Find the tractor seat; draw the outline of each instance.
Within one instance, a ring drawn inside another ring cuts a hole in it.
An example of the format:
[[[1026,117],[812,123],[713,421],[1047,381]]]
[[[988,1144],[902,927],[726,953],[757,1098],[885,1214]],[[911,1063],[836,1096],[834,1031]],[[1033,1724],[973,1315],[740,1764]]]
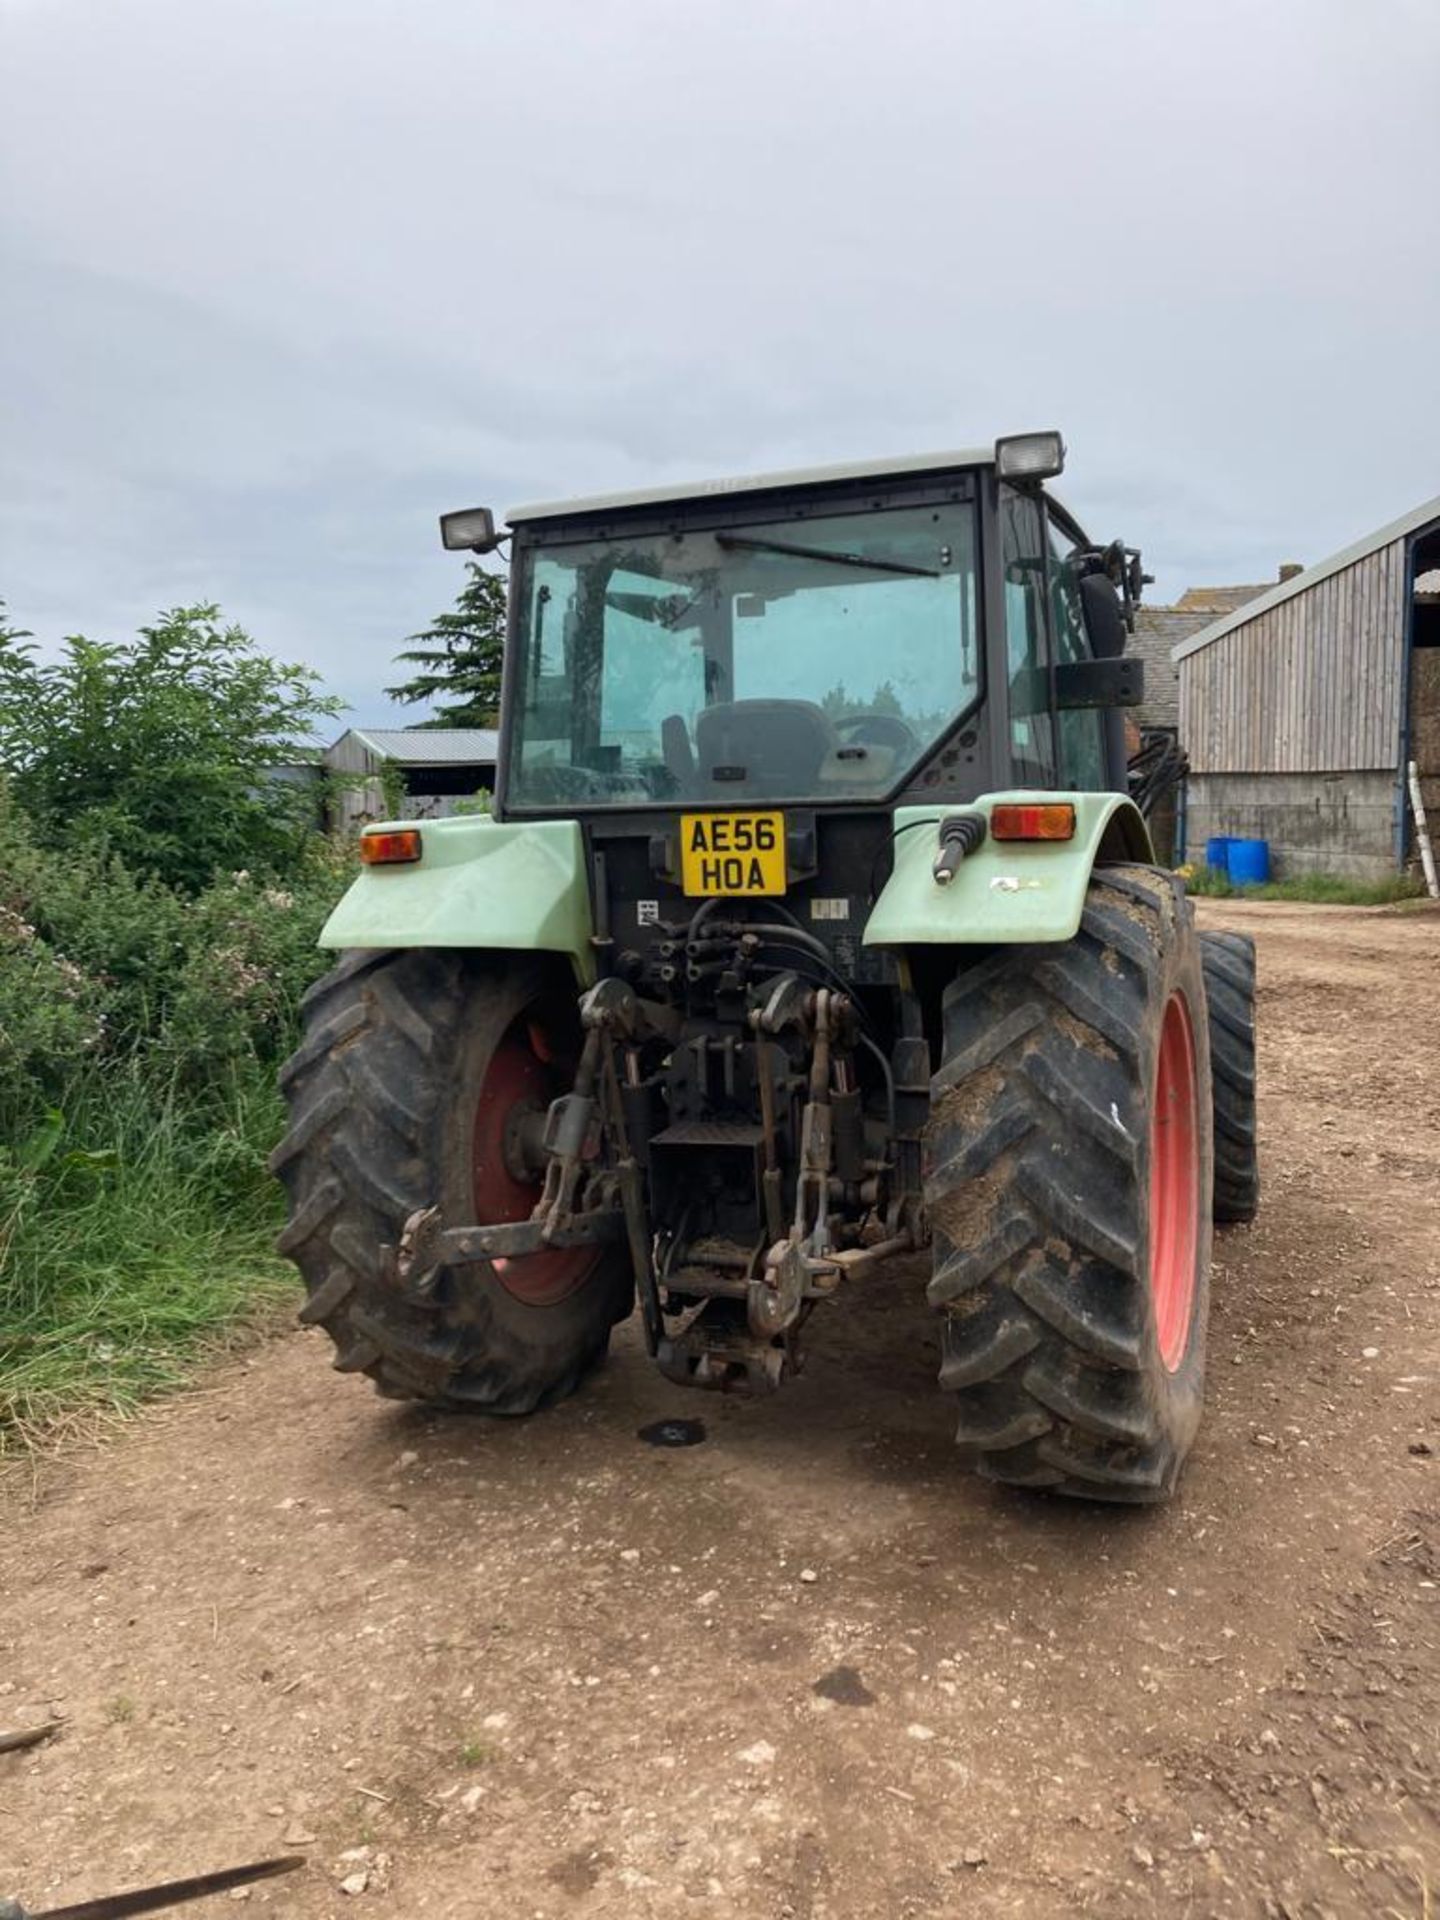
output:
[[[702,783],[722,791],[728,782],[715,770],[744,768],[744,784],[753,793],[803,793],[815,791],[822,765],[838,744],[834,729],[820,705],[804,700],[754,699],[706,707],[695,718],[696,756]]]

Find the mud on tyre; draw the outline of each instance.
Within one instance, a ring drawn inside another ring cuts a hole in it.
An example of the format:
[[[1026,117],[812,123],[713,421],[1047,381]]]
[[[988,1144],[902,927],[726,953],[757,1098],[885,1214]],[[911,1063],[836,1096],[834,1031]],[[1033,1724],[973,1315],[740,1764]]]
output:
[[[612,1325],[630,1309],[632,1286],[624,1254],[588,1246],[444,1271],[423,1292],[399,1290],[392,1254],[408,1217],[437,1203],[452,1223],[526,1218],[540,1190],[515,1152],[514,1127],[568,1085],[578,1044],[573,983],[532,960],[430,950],[350,953],[305,996],[303,1041],[281,1072],[291,1125],[270,1163],[289,1193],[289,1221],[277,1244],[299,1267],[308,1294],[300,1319],[324,1326],[334,1340],[338,1370],[366,1373],[387,1396],[494,1414],[524,1414],[564,1396],[606,1349]]]
[[[1076,939],[1063,946],[1006,948],[961,971],[943,997],[943,1060],[933,1081],[925,1198],[935,1244],[930,1300],[944,1317],[940,1382],[956,1399],[958,1443],[975,1469],[992,1480],[1110,1501],[1155,1502],[1171,1492],[1200,1420],[1205,1358],[1212,1169],[1210,1068],[1200,945],[1189,904],[1171,877],[1140,866],[1097,870]]]

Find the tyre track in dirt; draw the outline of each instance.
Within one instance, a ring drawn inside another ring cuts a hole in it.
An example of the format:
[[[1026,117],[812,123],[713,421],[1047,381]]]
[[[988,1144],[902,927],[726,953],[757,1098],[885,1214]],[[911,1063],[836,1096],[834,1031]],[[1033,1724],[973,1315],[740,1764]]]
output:
[[[387,1406],[332,1375],[321,1336],[295,1333],[218,1370],[197,1394],[154,1410],[111,1443],[0,1475],[0,1724],[62,1712],[65,1731],[42,1750],[0,1757],[0,1887],[36,1906],[299,1844],[312,1858],[305,1875],[252,1890],[249,1907],[292,1916],[1037,1914],[1422,1915],[1440,1887],[1440,1478],[1440,917],[1430,914],[1224,904],[1205,906],[1204,922],[1255,932],[1260,948],[1262,1211],[1256,1226],[1218,1234],[1208,1417],[1177,1503],[1159,1514],[1088,1510],[998,1494],[955,1470],[919,1263],[900,1266],[816,1327],[810,1371],[772,1403],[748,1406],[673,1390],[649,1367],[632,1326],[595,1382],[557,1411],[526,1423],[468,1424]],[[659,1452],[636,1438],[646,1423],[675,1415],[706,1421],[705,1445]],[[369,1848],[367,1891],[341,1893],[342,1852]]]

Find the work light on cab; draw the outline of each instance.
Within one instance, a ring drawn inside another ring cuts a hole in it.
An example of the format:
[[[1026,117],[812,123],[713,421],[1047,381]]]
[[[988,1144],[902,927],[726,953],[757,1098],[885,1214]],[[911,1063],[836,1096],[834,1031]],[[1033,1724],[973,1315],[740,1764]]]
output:
[[[1057,430],[999,438],[995,445],[996,470],[1000,478],[1008,481],[1041,480],[1057,477],[1064,469],[1065,450],[1061,434]]]
[[[440,516],[440,525],[443,546],[446,550],[485,553],[494,552],[503,536],[497,533],[493,513],[488,507],[454,511]]]

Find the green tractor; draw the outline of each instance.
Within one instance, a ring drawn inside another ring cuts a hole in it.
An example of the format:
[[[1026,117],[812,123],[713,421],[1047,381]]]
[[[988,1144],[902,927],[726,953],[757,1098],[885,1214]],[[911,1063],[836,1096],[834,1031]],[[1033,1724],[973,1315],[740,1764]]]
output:
[[[570,1392],[637,1304],[649,1353],[675,1383],[766,1394],[797,1370],[808,1316],[839,1311],[882,1261],[926,1247],[961,1455],[990,1480],[1098,1499],[1153,1502],[1171,1492],[1201,1416],[1212,1217],[1247,1218],[1255,1204],[1252,950],[1239,936],[1199,937],[1181,882],[1156,865],[1144,818],[1128,795],[1122,712],[1143,690],[1125,639],[1145,576],[1133,549],[1093,545],[1045,487],[1064,464],[1060,435],[1045,432],[966,452],[532,506],[512,512],[502,534],[484,509],[443,518],[446,546],[485,554],[510,541],[510,611],[494,814],[367,828],[360,872],[321,936],[344,957],[308,994],[305,1039],[283,1072],[292,1126],[273,1159],[291,1203],[283,1238],[344,1371],[367,1374],[384,1395],[493,1414],[524,1415]]]

